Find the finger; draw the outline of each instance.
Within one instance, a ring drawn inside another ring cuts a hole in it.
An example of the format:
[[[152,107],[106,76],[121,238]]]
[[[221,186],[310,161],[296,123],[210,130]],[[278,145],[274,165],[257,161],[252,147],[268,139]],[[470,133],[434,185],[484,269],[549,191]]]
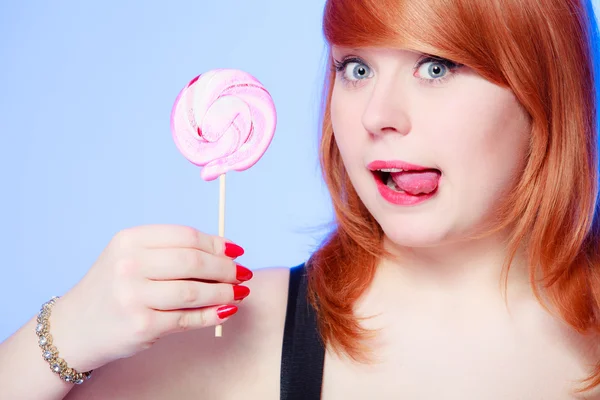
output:
[[[179,225],[159,224],[153,225],[144,225],[126,229],[120,232],[115,236],[115,240],[119,244],[125,247],[150,248],[190,248],[204,251],[216,255],[224,255],[233,258],[243,254],[243,249],[224,238],[204,233],[192,227]]]
[[[159,331],[167,334],[212,326],[222,324],[238,311],[238,307],[234,305],[219,305],[217,306],[207,307],[199,309],[178,310],[164,311],[157,311],[158,315],[156,321]]]
[[[240,300],[248,296],[250,289],[245,286],[220,283],[209,283],[186,280],[172,280],[170,281],[146,281],[143,286],[144,303],[149,308],[156,310],[172,310],[198,308],[230,303],[236,300]]]
[[[140,267],[142,276],[152,280],[196,279],[201,280],[236,284],[252,278],[252,271],[236,263],[229,258],[214,255],[195,249],[172,249],[152,249],[141,252],[136,257],[136,261]]]

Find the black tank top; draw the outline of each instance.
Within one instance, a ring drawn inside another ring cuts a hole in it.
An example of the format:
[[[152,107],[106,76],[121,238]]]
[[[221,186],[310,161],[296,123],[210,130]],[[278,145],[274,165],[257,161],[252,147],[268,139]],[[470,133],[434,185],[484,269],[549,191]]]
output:
[[[322,383],[325,349],[318,333],[316,313],[307,297],[307,269],[305,263],[290,269],[290,276],[286,317],[284,331],[281,367],[280,388],[280,400],[316,400],[320,399]]]

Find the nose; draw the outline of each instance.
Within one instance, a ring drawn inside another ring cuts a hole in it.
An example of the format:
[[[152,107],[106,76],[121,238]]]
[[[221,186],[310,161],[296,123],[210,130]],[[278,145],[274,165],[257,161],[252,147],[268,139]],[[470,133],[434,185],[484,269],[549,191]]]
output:
[[[362,116],[362,124],[371,135],[378,136],[388,133],[397,133],[403,135],[409,134],[411,128],[411,124],[408,112],[408,100],[406,94],[402,89],[402,85],[397,78],[384,81],[382,80],[375,83],[369,99]]]

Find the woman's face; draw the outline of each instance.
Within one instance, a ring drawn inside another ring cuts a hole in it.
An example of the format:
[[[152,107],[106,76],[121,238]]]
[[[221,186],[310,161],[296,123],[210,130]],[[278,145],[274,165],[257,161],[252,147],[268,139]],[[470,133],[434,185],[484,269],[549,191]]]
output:
[[[530,120],[510,90],[498,86],[484,79],[468,67],[457,65],[450,61],[404,50],[376,48],[351,49],[333,46],[332,53],[337,70],[331,102],[331,116],[335,138],[351,182],[364,204],[382,227],[387,237],[397,245],[423,247],[452,242],[484,229],[504,195],[513,189],[525,163],[529,144]]]

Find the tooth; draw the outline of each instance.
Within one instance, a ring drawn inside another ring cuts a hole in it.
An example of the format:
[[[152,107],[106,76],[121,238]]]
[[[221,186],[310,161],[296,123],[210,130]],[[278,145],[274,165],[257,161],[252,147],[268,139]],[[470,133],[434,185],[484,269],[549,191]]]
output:
[[[386,185],[386,186],[395,191],[400,192],[405,192],[401,189],[400,189],[390,175],[387,180]]]
[[[381,173],[382,172],[390,173],[403,172],[403,169],[391,168],[387,168],[383,169],[380,169]]]
[[[396,185],[391,176],[389,176],[385,185],[391,189],[396,190]]]

